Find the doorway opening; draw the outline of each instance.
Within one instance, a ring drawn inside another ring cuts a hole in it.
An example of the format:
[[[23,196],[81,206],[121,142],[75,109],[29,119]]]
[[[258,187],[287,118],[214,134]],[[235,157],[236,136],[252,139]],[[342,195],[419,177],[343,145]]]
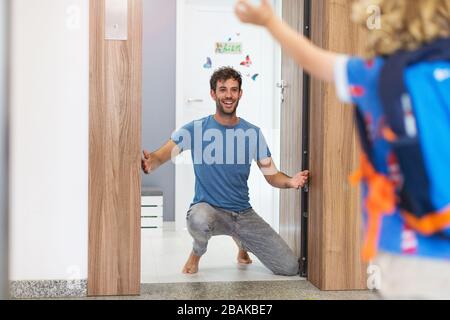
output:
[[[281,122],[283,90],[281,49],[263,28],[240,24],[233,14],[234,0],[184,0],[178,1],[155,0],[144,1],[143,24],[143,148],[153,152],[166,142],[172,132],[190,121],[199,119],[215,113],[215,106],[209,95],[209,79],[214,70],[223,66],[232,66],[243,75],[243,98],[238,109],[238,115],[261,128],[267,140],[277,167],[281,170]],[[192,249],[192,239],[186,228],[186,214],[194,195],[194,177],[190,152],[184,152],[175,163],[168,163],[150,176],[144,176],[142,183],[141,283],[296,280],[300,277],[276,277],[252,255],[253,264],[247,266],[237,265],[237,247],[231,237],[223,236],[212,237],[208,245],[208,252],[202,257],[199,274],[185,276],[181,271]],[[249,183],[251,205],[260,216],[278,232],[280,231],[280,191],[269,186],[254,162],[252,168]],[[283,0],[273,0],[272,3],[281,17]],[[296,241],[300,244],[300,236]]]

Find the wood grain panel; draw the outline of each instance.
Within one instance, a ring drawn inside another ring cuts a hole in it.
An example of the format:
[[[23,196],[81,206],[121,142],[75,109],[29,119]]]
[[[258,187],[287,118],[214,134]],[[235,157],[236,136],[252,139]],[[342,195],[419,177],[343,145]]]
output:
[[[90,0],[90,93],[89,176],[89,250],[88,295],[136,295],[140,293],[140,200],[141,176],[140,172],[141,128],[142,11],[142,0],[128,0],[128,41],[104,41],[104,24],[105,0]]]
[[[282,171],[291,176],[302,170],[302,134],[303,72],[289,56],[283,53],[282,60],[282,79],[287,81],[288,86],[285,91],[285,102],[281,108],[281,163],[280,167]],[[280,234],[297,256],[300,256],[301,226],[301,191],[293,190],[280,190]],[[303,31],[303,0],[283,0],[283,19],[292,27],[302,33]]]
[[[339,103],[333,86],[314,80],[311,87],[311,105],[310,168],[313,175],[311,181],[308,250],[309,274],[307,279],[322,290],[346,290],[366,288],[366,266],[361,262],[360,253],[362,241],[360,205],[360,191],[348,184],[348,177],[358,166],[358,145],[353,117],[353,108]],[[362,53],[364,44],[363,31],[350,21],[351,11],[351,0],[313,0],[312,5],[312,37],[315,44],[332,51],[358,54]]]

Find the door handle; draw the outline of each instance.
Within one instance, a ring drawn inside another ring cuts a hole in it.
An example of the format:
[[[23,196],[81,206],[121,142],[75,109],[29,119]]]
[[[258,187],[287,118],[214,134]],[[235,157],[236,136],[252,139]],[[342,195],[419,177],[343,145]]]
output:
[[[303,188],[303,190],[305,193],[309,193],[310,188],[309,183],[306,183]]]
[[[287,81],[283,80],[282,79],[280,83],[279,81],[276,85],[277,87],[282,89],[283,90],[288,87],[290,86],[287,83]]]
[[[276,87],[281,89],[281,103],[283,104],[285,101],[285,89],[289,87],[289,86],[285,80],[281,80],[281,82],[278,82],[276,85]]]
[[[205,101],[202,99],[198,99],[190,98],[186,100],[188,101],[186,102],[191,103],[201,103]]]

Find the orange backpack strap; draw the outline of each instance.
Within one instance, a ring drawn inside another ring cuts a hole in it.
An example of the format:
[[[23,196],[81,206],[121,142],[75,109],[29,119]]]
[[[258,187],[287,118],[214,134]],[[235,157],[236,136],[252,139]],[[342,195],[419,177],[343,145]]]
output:
[[[448,207],[440,212],[433,213],[429,213],[420,218],[413,214],[402,209],[402,215],[404,218],[407,225],[416,230],[425,236],[429,236],[440,231],[450,227],[450,207]]]
[[[365,205],[367,209],[368,216],[367,229],[362,253],[362,257],[365,262],[368,262],[376,256],[379,239],[379,234],[383,215],[389,215],[394,213],[396,208],[396,199],[395,186],[385,175],[378,173],[368,159],[367,155],[362,152],[360,163],[360,169],[355,172],[350,178],[350,181],[355,184],[365,180],[368,187],[368,194],[365,200]]]

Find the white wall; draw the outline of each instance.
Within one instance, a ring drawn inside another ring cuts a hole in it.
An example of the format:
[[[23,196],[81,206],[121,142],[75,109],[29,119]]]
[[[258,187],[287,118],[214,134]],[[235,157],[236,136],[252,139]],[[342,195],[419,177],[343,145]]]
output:
[[[11,176],[11,216],[10,221],[11,245],[10,280],[66,280],[87,279],[88,226],[88,70],[89,66],[88,45],[88,0],[13,0],[12,5],[12,99]]]
[[[5,299],[9,296],[8,279],[8,207],[7,203],[8,185],[8,149],[7,145],[8,139],[8,127],[7,86],[7,79],[8,75],[7,64],[7,58],[8,46],[7,42],[8,28],[8,20],[9,12],[7,0],[0,0],[0,299]]]
[[[176,15],[176,0],[143,0],[143,80],[142,85],[144,89],[142,93],[142,144],[144,149],[153,151],[158,149],[168,140],[175,129],[176,115]],[[170,161],[151,174],[142,176],[142,186],[155,188],[161,190],[164,195],[163,215],[165,221],[175,221],[175,166]],[[158,48],[154,49],[156,43]]]

